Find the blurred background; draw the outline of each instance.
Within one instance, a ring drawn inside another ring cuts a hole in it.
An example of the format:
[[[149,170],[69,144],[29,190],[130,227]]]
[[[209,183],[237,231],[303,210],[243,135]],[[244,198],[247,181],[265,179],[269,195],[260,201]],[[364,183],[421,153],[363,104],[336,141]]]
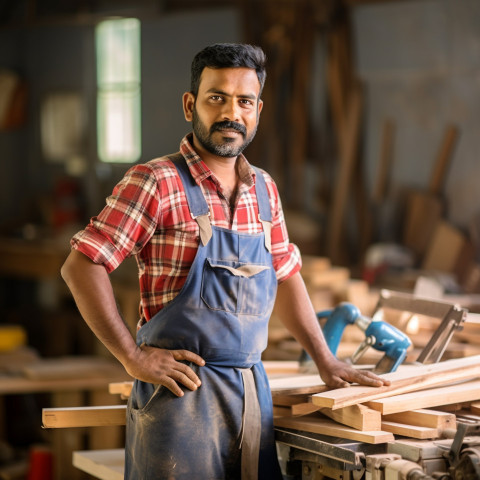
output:
[[[0,324],[4,325],[5,353],[18,344],[27,345],[32,351],[21,350],[25,363],[37,354],[42,357],[98,354],[100,349],[80,319],[58,273],[68,252],[70,237],[104,206],[105,199],[130,165],[177,151],[181,139],[191,128],[182,115],[181,95],[189,89],[190,61],[201,48],[215,42],[247,42],[262,46],[268,57],[264,104],[257,137],[245,153],[250,162],[268,170],[279,186],[291,239],[309,259],[322,258],[371,286],[392,284],[403,290],[412,289],[421,271],[434,272],[442,290],[475,295],[480,292],[480,207],[478,182],[480,177],[480,2],[474,0],[103,0],[0,0]],[[135,264],[127,262],[112,276],[126,320],[133,326],[138,312]],[[11,443],[23,445],[43,436],[32,432],[21,440],[16,427],[6,423],[2,430]],[[20,408],[19,396],[9,397],[7,408]],[[18,357],[2,360],[9,365],[24,365]]]

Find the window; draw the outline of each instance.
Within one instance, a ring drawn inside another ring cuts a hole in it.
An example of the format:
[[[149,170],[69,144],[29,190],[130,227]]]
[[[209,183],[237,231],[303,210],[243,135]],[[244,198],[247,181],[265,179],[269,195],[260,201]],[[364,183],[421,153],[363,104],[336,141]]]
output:
[[[105,20],[96,26],[97,92],[97,142],[98,154],[101,161],[113,163],[131,163],[137,161],[141,155],[141,109],[140,105],[141,95],[140,60],[140,20],[132,18]]]

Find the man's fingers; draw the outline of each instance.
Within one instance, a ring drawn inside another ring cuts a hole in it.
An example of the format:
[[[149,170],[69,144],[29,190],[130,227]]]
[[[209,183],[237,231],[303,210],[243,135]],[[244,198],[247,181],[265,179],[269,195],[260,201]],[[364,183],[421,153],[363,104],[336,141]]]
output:
[[[172,353],[176,361],[182,360],[186,360],[196,364],[199,366],[204,366],[205,362],[203,358],[196,354],[190,351],[186,350],[173,350]]]
[[[160,384],[169,389],[172,393],[178,397],[182,397],[184,394],[183,390],[179,387],[179,386],[172,378],[168,377],[166,377],[164,381],[160,382],[162,383]]]
[[[357,372],[359,376],[363,379],[364,383],[366,383],[373,386],[380,386],[384,385],[386,386],[390,385],[390,381],[381,377],[377,375],[372,372],[365,370],[358,370]]]
[[[191,372],[184,373],[180,371],[175,371],[169,376],[173,379],[178,383],[180,383],[192,391],[197,389],[201,384],[200,379],[195,375],[193,371],[189,370],[194,374],[190,376],[186,374]]]

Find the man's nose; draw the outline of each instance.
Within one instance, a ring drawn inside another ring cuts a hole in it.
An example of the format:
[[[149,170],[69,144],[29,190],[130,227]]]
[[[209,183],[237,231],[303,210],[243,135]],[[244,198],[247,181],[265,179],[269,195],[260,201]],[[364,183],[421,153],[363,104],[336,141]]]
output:
[[[223,117],[224,120],[233,121],[234,121],[238,122],[240,118],[239,109],[240,108],[234,100],[230,100],[226,102],[225,102],[222,113]]]

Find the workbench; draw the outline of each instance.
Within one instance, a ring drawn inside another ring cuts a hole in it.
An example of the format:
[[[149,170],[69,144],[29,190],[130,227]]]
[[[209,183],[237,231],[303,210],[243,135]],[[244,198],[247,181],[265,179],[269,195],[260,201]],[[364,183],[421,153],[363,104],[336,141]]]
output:
[[[453,412],[435,409],[434,405],[448,406],[453,400],[446,395],[441,396],[442,404],[418,405],[411,411],[409,406],[399,409],[399,419],[389,419],[388,411],[375,410],[377,426],[368,431],[366,426],[349,427],[350,422],[358,423],[357,415],[346,417],[339,423],[331,420],[331,412],[348,413],[348,407],[307,414],[296,414],[292,411],[274,414],[275,433],[280,463],[287,478],[298,480],[319,480],[325,478],[340,480],[367,480],[403,479],[400,472],[406,470],[427,475],[437,472],[447,472],[449,467],[466,474],[479,468],[478,476],[464,478],[480,478],[480,459],[475,452],[480,444],[480,388],[472,389],[472,398],[464,398],[465,406],[453,405]],[[331,399],[344,404],[348,396],[351,407],[373,411],[375,402],[369,400],[387,394],[385,399],[400,399],[410,394],[419,399],[431,397],[433,402],[438,402],[429,392],[449,388],[442,383],[462,378],[467,382],[475,382],[480,372],[480,357],[475,356],[427,365],[405,365],[397,372],[386,374],[391,382],[391,386],[377,387],[351,386],[344,389],[326,390],[318,375],[305,375],[298,372],[282,374],[272,373],[272,365],[285,366],[287,372],[295,368],[296,362],[267,362],[274,405],[286,405],[291,401],[290,407],[314,406]],[[65,409],[44,411],[43,419],[45,427],[54,428],[81,426],[120,425],[124,423],[126,404],[115,407],[95,407],[91,409]],[[97,450],[76,450],[73,455],[73,467],[101,480],[121,480],[123,473],[124,450],[120,448],[108,449]],[[110,385],[109,391],[127,397],[131,386],[128,381]],[[413,438],[406,433],[396,433],[398,428],[409,429]],[[359,406],[355,398],[359,395],[366,402]]]
[[[0,424],[4,427],[8,413],[4,407],[5,396],[10,395],[48,393],[52,407],[59,407],[89,405],[102,405],[107,402],[116,403],[121,401],[108,393],[108,385],[114,378],[121,382],[130,378],[118,362],[96,357],[67,357],[44,360],[40,359],[23,366],[16,366],[21,371],[3,371],[0,375]],[[54,466],[55,480],[75,480],[85,478],[84,474],[72,465],[72,455],[74,451],[87,447],[94,450],[122,446],[124,441],[123,428],[113,426],[102,429],[92,429],[88,428],[78,429],[50,430],[45,432],[54,453]],[[3,430],[3,439],[6,436]]]

